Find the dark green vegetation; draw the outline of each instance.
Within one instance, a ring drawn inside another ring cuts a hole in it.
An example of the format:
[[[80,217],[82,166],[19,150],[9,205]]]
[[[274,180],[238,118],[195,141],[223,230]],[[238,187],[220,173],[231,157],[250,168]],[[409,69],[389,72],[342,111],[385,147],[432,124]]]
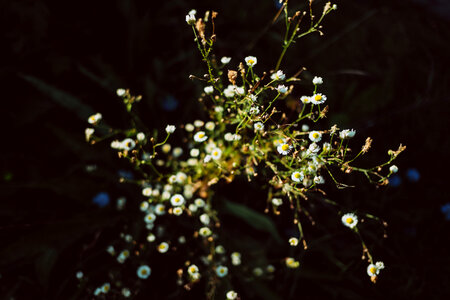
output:
[[[2,46],[0,61],[2,146],[0,164],[0,275],[0,295],[7,299],[50,299],[83,298],[76,286],[75,272],[83,265],[94,285],[104,281],[104,274],[113,264],[103,251],[123,225],[135,217],[136,211],[130,208],[141,202],[139,192],[133,186],[118,184],[118,170],[131,170],[109,150],[109,142],[91,147],[83,140],[89,114],[100,111],[109,124],[116,127],[127,127],[128,117],[114,91],[123,86],[144,97],[137,107],[140,115],[148,127],[161,130],[169,123],[177,124],[205,117],[196,99],[203,85],[188,79],[189,74],[201,75],[205,72],[184,15],[194,7],[201,14],[207,9],[218,10],[216,55],[233,57],[232,66],[249,54],[258,57],[257,71],[272,69],[281,50],[282,24],[266,27],[277,12],[272,1],[214,1],[162,1],[156,4],[145,1],[11,1],[0,3],[0,27]],[[402,182],[398,187],[374,188],[361,176],[339,178],[345,183],[358,185],[355,189],[338,190],[328,185],[329,197],[351,209],[376,215],[389,223],[385,240],[380,226],[368,222],[362,226],[375,258],[385,262],[386,268],[374,286],[365,273],[366,264],[357,259],[361,254],[359,241],[351,232],[338,227],[339,219],[322,204],[317,209],[317,227],[306,226],[305,232],[310,245],[301,260],[302,266],[288,277],[279,276],[275,281],[236,285],[237,291],[247,291],[242,299],[262,297],[251,293],[258,289],[266,295],[278,294],[281,299],[313,298],[346,299],[417,299],[432,295],[435,300],[449,298],[450,262],[445,242],[450,225],[440,213],[440,206],[447,201],[446,179],[450,104],[449,85],[450,22],[420,6],[408,4],[404,1],[344,1],[338,2],[338,10],[325,19],[323,27],[324,36],[314,35],[301,40],[289,50],[281,67],[289,75],[303,67],[307,68],[294,96],[310,92],[309,80],[315,75],[323,76],[330,109],[328,123],[357,129],[357,137],[353,141],[356,151],[368,135],[375,140],[371,151],[361,162],[367,165],[387,159],[387,149],[395,149],[400,142],[408,147],[397,162]],[[243,249],[266,249],[266,234],[229,215],[230,243],[240,244]],[[118,214],[113,205],[100,209],[92,203],[92,197],[103,190],[114,200],[121,196],[127,196],[130,209]],[[226,186],[224,195],[262,211],[265,204],[255,204],[250,195],[237,194]],[[174,286],[174,275],[157,266],[164,275],[151,279],[153,287],[167,283],[169,292]],[[158,299],[168,298],[166,291],[150,288],[142,294]],[[409,181],[405,175],[408,168],[417,168],[422,176],[418,182]],[[303,1],[291,1],[291,10],[303,9]],[[86,165],[97,165],[96,171],[86,172]],[[232,241],[237,232],[243,235],[243,241]],[[317,1],[315,5],[318,15],[324,3]],[[289,229],[289,225],[277,220],[279,227]],[[192,292],[201,295],[201,286]]]

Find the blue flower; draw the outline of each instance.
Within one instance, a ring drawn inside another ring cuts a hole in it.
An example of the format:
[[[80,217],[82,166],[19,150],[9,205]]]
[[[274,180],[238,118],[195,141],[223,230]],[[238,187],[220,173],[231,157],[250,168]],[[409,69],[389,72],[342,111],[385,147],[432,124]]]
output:
[[[96,205],[100,207],[104,207],[108,205],[110,202],[110,196],[105,192],[100,192],[95,196],[93,197],[92,202]]]
[[[444,214],[446,220],[450,221],[450,203],[445,203],[447,204],[442,205],[440,209],[442,213],[443,214]]]
[[[415,168],[409,168],[406,173],[406,177],[407,177],[409,181],[414,182],[415,182],[419,181],[420,177],[420,175],[419,171]]]
[[[402,181],[401,177],[399,175],[395,175],[391,177],[390,177],[389,181],[389,185],[393,187],[399,187],[397,186],[401,185]]]

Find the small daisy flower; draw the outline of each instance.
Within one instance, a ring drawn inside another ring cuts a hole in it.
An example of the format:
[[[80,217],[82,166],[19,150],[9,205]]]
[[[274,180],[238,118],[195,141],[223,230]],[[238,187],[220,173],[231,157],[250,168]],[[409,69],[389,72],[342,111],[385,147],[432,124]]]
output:
[[[367,273],[370,277],[377,276],[379,274],[380,270],[375,264],[369,264],[367,268]]]
[[[187,14],[185,18],[186,21],[188,25],[192,25],[195,24],[196,20],[196,18],[194,14]]]
[[[322,150],[323,148],[323,152],[327,153],[327,152],[331,151],[332,148],[330,143],[326,142],[323,144]]]
[[[167,153],[166,154],[170,152],[171,148],[172,148],[170,144],[167,143],[161,146],[163,147],[161,148],[163,153]]]
[[[324,95],[320,93],[318,93],[314,95],[310,99],[313,104],[323,104],[327,99],[328,98]]]
[[[266,270],[267,272],[271,273],[275,272],[275,266],[271,265],[273,264],[268,264],[270,265],[267,265]]]
[[[161,204],[158,204],[156,205],[154,210],[157,215],[164,215],[165,213],[165,205],[160,203]]]
[[[148,242],[152,242],[156,240],[156,236],[152,233],[150,233],[149,235],[148,233],[147,240]]]
[[[137,133],[136,137],[139,142],[140,142],[144,141],[146,136],[145,135],[143,132],[138,132],[140,133]]]
[[[285,73],[284,75],[283,71],[279,70],[277,72],[271,75],[271,79],[274,80],[276,80],[281,81],[285,79]]]
[[[176,194],[171,197],[170,201],[173,207],[174,206],[179,206],[183,205],[185,201],[184,197],[180,194]]]
[[[225,266],[220,265],[216,268],[216,272],[217,276],[221,277],[225,277],[228,273],[228,268]]]
[[[194,204],[189,204],[188,208],[190,212],[191,211],[192,212],[196,212],[198,209],[198,207]]]
[[[391,173],[397,173],[398,171],[398,167],[396,165],[392,165],[389,169]]]
[[[92,128],[86,128],[85,131],[85,137],[86,141],[89,141],[94,133],[95,130]]]
[[[199,149],[195,148],[194,148],[190,150],[190,155],[193,157],[198,157],[200,153]]]
[[[142,190],[142,195],[143,195],[147,197],[151,196],[152,192],[152,188],[151,187],[147,187]]]
[[[315,76],[312,81],[314,85],[319,85],[323,84],[323,80],[322,77],[319,77]]]
[[[236,93],[241,96],[245,95],[245,91],[243,87],[237,87],[236,89]]]
[[[204,125],[204,121],[200,120],[195,120],[194,122],[194,126],[200,128],[198,127],[202,127]]]
[[[257,131],[263,131],[264,129],[264,124],[262,122],[258,122],[254,124],[254,130]]]
[[[185,126],[185,130],[189,132],[192,132],[195,128],[193,124],[189,123],[188,122]]]
[[[342,130],[339,134],[340,138],[343,139],[349,139],[354,137],[356,133],[357,132],[353,129],[349,130],[350,129],[344,129],[346,130]]]
[[[207,140],[208,137],[204,131],[201,131],[197,132],[194,136],[194,141],[198,142],[202,142],[206,140]]]
[[[225,249],[222,245],[218,245],[215,249],[216,253],[220,254],[224,254],[225,253]]]
[[[199,273],[199,268],[194,264],[193,264],[189,266],[187,270],[188,270],[189,275],[191,275],[191,276],[195,274]]]
[[[229,132],[224,135],[224,139],[229,142],[233,141],[234,139],[234,134]]]
[[[102,293],[106,294],[107,293],[109,292],[110,288],[110,283],[106,283],[102,285],[101,288]]]
[[[116,90],[116,92],[117,96],[121,97],[125,95],[126,94],[126,90],[122,88],[120,88]]]
[[[292,246],[297,246],[299,241],[298,240],[297,238],[293,237],[289,239],[289,244]]]
[[[175,158],[176,158],[180,157],[183,153],[183,149],[179,147],[177,147],[173,149],[172,154]]]
[[[333,4],[332,7],[333,10],[337,10],[337,4]]]
[[[294,182],[298,182],[296,183],[303,181],[304,177],[304,176],[301,172],[297,171],[295,171],[291,174],[291,178]]]
[[[287,140],[284,138],[277,138],[279,139],[275,139],[274,142],[273,140],[274,146],[278,146],[282,144],[286,143]]]
[[[341,220],[344,225],[350,228],[354,228],[357,224],[358,223],[358,219],[356,215],[352,213],[347,213],[342,216]]]
[[[208,86],[204,87],[204,92],[209,95],[213,93],[214,91],[214,87],[212,86]]]
[[[311,97],[306,96],[302,96],[300,99],[300,100],[303,104],[307,104],[312,102],[311,99]]]
[[[260,111],[259,107],[253,106],[255,107],[251,107],[249,110],[249,114],[254,115],[259,114],[260,112]]]
[[[211,121],[210,121],[205,124],[205,128],[210,131],[214,130],[215,126],[215,123]]]
[[[233,300],[237,299],[238,295],[235,291],[231,290],[227,292],[226,295],[227,300]]]
[[[202,199],[200,198],[198,198],[194,200],[194,204],[198,207],[204,207],[205,205],[205,201]]]
[[[294,259],[295,258],[289,257],[287,257],[285,262],[287,267],[290,268],[298,268],[299,266],[299,262]]]
[[[211,155],[210,156],[209,154],[205,156],[203,162],[206,163],[210,162],[212,158]]]
[[[146,279],[150,276],[151,272],[151,271],[150,267],[146,265],[141,265],[137,270],[137,276],[142,279]]]
[[[124,139],[121,143],[121,148],[128,151],[133,150],[136,144],[134,140],[130,138],[128,138]]]
[[[257,96],[252,94],[248,95],[248,97],[252,102],[256,102],[257,100]]]
[[[231,252],[231,256],[232,264],[235,266],[240,265],[241,263],[241,254],[238,252],[233,252],[232,254]]]
[[[162,253],[166,253],[169,249],[169,247],[168,243],[165,242],[161,242],[163,243],[160,243],[157,247],[158,252]]]
[[[321,140],[322,136],[323,135],[319,132],[317,131],[313,131],[309,133],[309,139],[313,142],[319,142]]]
[[[122,147],[122,145],[120,141],[116,140],[115,140],[111,142],[110,147],[113,149],[121,149]]]
[[[315,182],[313,183],[320,184],[324,184],[325,182],[324,178],[321,176],[315,176],[313,180]]]
[[[249,56],[245,58],[245,63],[246,61],[247,66],[252,67],[257,64],[257,58],[253,56]]]
[[[187,178],[187,175],[183,172],[179,172],[175,175],[176,177],[175,182],[180,183],[181,183],[181,184],[185,182]]]
[[[224,96],[227,98],[233,98],[235,96],[235,92],[234,88],[230,88],[230,86],[229,86],[225,89],[224,90]]]
[[[180,207],[175,207],[172,212],[173,212],[174,215],[179,216],[183,213],[183,209]]]
[[[147,211],[148,207],[149,207],[149,203],[146,201],[142,201],[139,207],[142,212]]]
[[[292,146],[286,143],[285,143],[278,145],[277,150],[280,154],[285,155],[287,155],[290,151],[292,148]]]
[[[283,202],[281,198],[272,198],[272,199],[271,201],[273,205],[278,206],[282,205]]]
[[[221,159],[220,158],[222,154],[222,150],[220,148],[216,148],[211,151],[211,158],[215,160]]]
[[[259,277],[262,275],[263,275],[263,270],[259,267],[257,267],[253,269],[252,272],[254,276]]]
[[[218,113],[222,113],[224,109],[222,106],[216,106],[214,109],[215,112]]]
[[[201,214],[199,218],[201,223],[205,225],[209,225],[210,221],[210,217],[206,214]]]
[[[173,133],[175,131],[176,127],[173,125],[167,125],[165,129],[165,131],[169,134]]]
[[[114,256],[115,254],[115,250],[113,246],[111,245],[109,246],[108,246],[106,250],[109,254]]]
[[[221,63],[223,64],[227,64],[231,61],[231,57],[227,57],[225,56],[221,58]]]
[[[101,113],[97,113],[93,115],[91,115],[88,119],[88,123],[92,124],[96,124],[102,119],[102,115]]]
[[[287,93],[288,89],[285,85],[278,85],[276,89],[279,93],[283,94]]]
[[[156,219],[156,215],[152,213],[150,213],[146,215],[144,219],[145,222],[148,223],[153,223]]]
[[[313,144],[312,142],[308,148],[308,152],[309,150],[310,152],[315,154],[321,150],[320,146],[317,144],[313,142]]]
[[[207,237],[211,235],[212,233],[212,231],[207,227],[202,227],[201,229],[200,227],[199,234],[203,237]]]

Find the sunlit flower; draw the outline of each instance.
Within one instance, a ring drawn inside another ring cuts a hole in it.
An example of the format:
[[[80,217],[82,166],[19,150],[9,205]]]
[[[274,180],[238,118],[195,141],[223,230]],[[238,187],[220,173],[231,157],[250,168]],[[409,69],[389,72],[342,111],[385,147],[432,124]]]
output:
[[[76,274],[76,278],[80,280],[82,279],[84,275],[82,271],[78,271]]]
[[[102,114],[101,113],[97,113],[93,115],[91,115],[88,119],[88,123],[93,124],[95,124],[99,122],[102,118]]]
[[[225,277],[228,273],[228,268],[225,266],[224,266],[221,265],[216,268],[216,272],[217,276],[221,277]]]
[[[279,93],[283,94],[287,93],[288,89],[285,85],[278,85],[276,89]]]
[[[164,215],[165,213],[165,205],[160,203],[156,205],[154,210],[157,215]]]
[[[212,86],[207,86],[205,87],[204,88],[204,92],[209,95],[210,93],[211,95],[214,91],[214,87]]]
[[[201,131],[197,132],[194,136],[194,141],[198,142],[202,142],[206,140],[207,140],[208,137],[204,131]]]
[[[252,94],[248,95],[248,97],[252,102],[256,102],[257,100],[257,96]]]
[[[205,225],[209,225],[210,221],[210,217],[206,214],[201,214],[199,218],[201,223],[203,223]]]
[[[320,93],[316,93],[318,94],[313,95],[310,99],[313,104],[323,104],[327,99],[328,98],[324,95]]]
[[[211,155],[212,159],[216,160],[220,159],[220,158],[222,154],[222,150],[220,148],[216,148],[211,151]]]
[[[128,250],[123,250],[117,257],[117,261],[122,264],[123,264],[128,257],[129,257],[130,253]]]
[[[125,298],[129,298],[131,296],[131,292],[130,289],[123,287],[125,288],[122,288],[121,292],[122,294]]]
[[[322,136],[323,135],[319,132],[317,131],[313,131],[309,133],[309,139],[313,142],[319,142],[321,140]]]
[[[303,181],[304,177],[304,176],[301,172],[297,171],[295,171],[291,174],[291,178],[294,182],[298,182],[296,183]]]
[[[175,182],[180,183],[184,183],[187,178],[187,175],[183,172],[179,172],[175,175],[176,177]]]
[[[384,269],[384,263],[382,262],[377,262],[374,264],[369,264],[367,268],[367,274],[371,277],[379,275],[381,269]]]
[[[161,242],[163,243],[160,243],[157,247],[158,252],[162,253],[166,253],[169,249],[169,247],[168,243],[165,242]]]
[[[165,129],[165,131],[169,134],[173,133],[175,131],[176,127],[173,125],[167,125]]]
[[[231,57],[227,57],[225,56],[221,58],[221,63],[223,64],[227,64],[231,61]]]
[[[275,271],[275,266],[271,265],[273,264],[268,264],[270,265],[267,265],[266,270],[267,272],[272,273]]]
[[[199,268],[194,264],[193,264],[189,266],[187,270],[188,270],[189,275],[191,275],[191,276],[195,274],[199,273]]]
[[[254,276],[258,277],[262,275],[263,275],[263,270],[259,267],[257,267],[253,269],[252,272]]]
[[[312,81],[314,85],[319,85],[323,84],[323,80],[322,77],[319,77],[315,76]]]
[[[282,144],[286,143],[287,140],[284,138],[278,138],[273,141],[274,145],[274,146],[278,146]]]
[[[246,61],[247,66],[252,67],[257,64],[257,58],[253,56],[249,56],[245,58],[245,63]]]
[[[264,129],[264,124],[262,122],[258,122],[254,124],[254,130],[259,131],[265,130]]]
[[[151,272],[151,271],[150,267],[146,265],[141,265],[137,270],[137,276],[142,279],[146,279],[150,276]]]
[[[330,143],[326,142],[322,145],[324,146],[322,147],[324,152],[326,153],[330,151],[331,151],[332,148]]]
[[[180,157],[183,153],[183,149],[180,147],[175,147],[172,152],[172,155],[176,158]]]
[[[210,156],[209,154],[205,156],[203,162],[206,163],[210,162],[212,158],[211,155]]]
[[[200,198],[198,198],[194,200],[194,204],[198,207],[204,207],[205,205],[205,201],[202,199]]]
[[[138,132],[140,133],[137,133],[136,137],[139,142],[140,142],[144,141],[146,136],[145,135],[143,132]]]
[[[106,283],[102,285],[101,288],[102,293],[106,294],[107,293],[109,292],[110,288],[110,283]]]
[[[285,79],[285,73],[284,75],[283,71],[279,70],[277,72],[272,74],[271,77],[272,80],[277,80],[281,81]]]
[[[313,142],[313,144],[312,142],[308,148],[308,151],[314,154],[320,151],[321,150],[320,146],[317,145],[319,144],[317,144]]]
[[[277,150],[280,154],[285,155],[287,155],[290,151],[292,148],[292,146],[286,143],[285,143],[278,145]]]
[[[156,240],[156,236],[152,233],[150,233],[149,235],[148,233],[147,240],[148,242],[152,242]]]
[[[357,224],[358,223],[358,219],[356,215],[352,213],[347,213],[342,216],[341,220],[344,225],[350,228],[354,228]]]
[[[179,206],[183,205],[185,201],[183,196],[179,194],[176,194],[171,197],[170,201],[173,207],[174,206]]]
[[[151,187],[147,187],[142,190],[142,195],[143,195],[147,197],[151,196],[152,192],[152,188]]]

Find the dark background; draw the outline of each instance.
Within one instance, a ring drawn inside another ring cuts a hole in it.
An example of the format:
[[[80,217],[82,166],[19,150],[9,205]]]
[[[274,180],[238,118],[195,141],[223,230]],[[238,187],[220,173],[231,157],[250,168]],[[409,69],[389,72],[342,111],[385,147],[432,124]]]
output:
[[[124,195],[132,205],[140,202],[134,189],[118,183],[118,171],[129,171],[129,167],[114,156],[107,142],[92,147],[83,140],[88,115],[100,111],[108,125],[120,128],[129,127],[129,119],[114,91],[118,88],[129,88],[144,99],[137,105],[138,113],[148,128],[163,129],[167,123],[179,124],[206,117],[196,99],[203,86],[188,79],[190,73],[200,76],[206,71],[184,18],[189,9],[196,8],[200,16],[207,9],[218,10],[216,55],[233,57],[230,67],[234,67],[248,55],[258,56],[257,72],[272,69],[280,52],[282,24],[266,27],[276,13],[274,1],[167,1],[153,2],[132,0],[102,1],[0,1],[1,150],[0,165],[0,295],[6,299],[60,299],[78,295],[74,273],[97,251],[101,251],[116,234],[114,230],[134,212],[117,213],[112,204],[102,209],[91,202],[98,192],[109,192],[112,201]],[[446,188],[448,176],[447,154],[450,149],[448,136],[450,106],[449,97],[450,10],[444,1],[338,1],[338,10],[330,14],[323,23],[324,36],[312,35],[298,42],[289,50],[281,68],[289,75],[304,67],[303,80],[296,89],[299,95],[310,92],[310,81],[314,75],[322,76],[330,110],[325,126],[336,124],[341,128],[356,128],[355,145],[362,144],[367,135],[374,139],[373,148],[361,164],[368,165],[387,160],[387,149],[396,149],[400,143],[408,146],[396,163],[400,169],[395,184],[378,190],[359,177],[345,181],[364,184],[353,190],[338,191],[329,185],[330,197],[350,208],[372,213],[388,222],[387,239],[382,239],[382,228],[374,226],[369,245],[377,259],[385,261],[386,268],[375,286],[365,276],[364,263],[354,262],[344,274],[331,266],[334,259],[348,261],[360,255],[358,240],[341,231],[335,232],[337,240],[348,241],[348,249],[338,243],[329,264],[321,262],[328,244],[319,244],[305,260],[306,270],[290,283],[290,291],[279,295],[339,299],[420,298],[447,299],[450,295],[448,231],[450,225],[439,207],[450,201]],[[291,10],[303,9],[304,1],[290,1]],[[420,174],[419,180],[411,180],[407,175],[412,167]],[[314,6],[319,15],[325,2],[317,0]],[[96,171],[86,172],[86,165],[97,165]],[[278,282],[267,284],[276,288]]]

